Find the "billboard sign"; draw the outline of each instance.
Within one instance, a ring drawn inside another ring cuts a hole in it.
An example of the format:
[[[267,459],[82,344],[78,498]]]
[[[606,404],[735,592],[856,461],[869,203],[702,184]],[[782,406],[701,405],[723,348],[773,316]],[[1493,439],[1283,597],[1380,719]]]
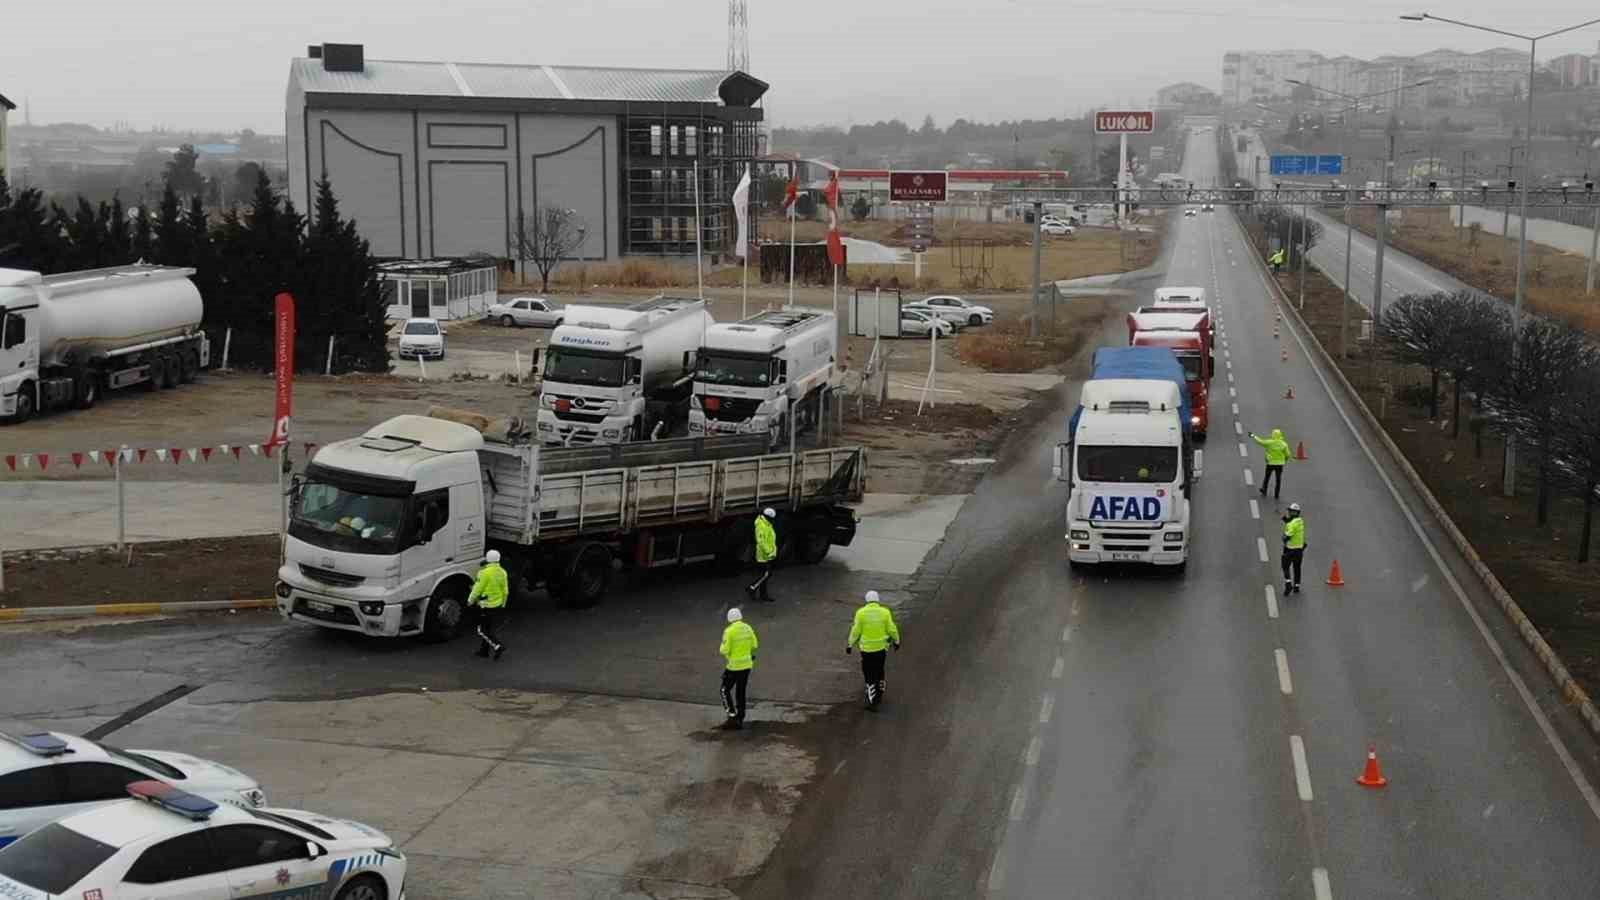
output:
[[[895,202],[942,202],[946,201],[947,173],[943,171],[892,171],[889,175],[890,201]]]
[[[1269,172],[1275,176],[1335,176],[1343,174],[1343,157],[1339,155],[1272,155]]]
[[[1098,111],[1095,115],[1095,131],[1101,134],[1149,134],[1155,131],[1155,112],[1151,110],[1119,110],[1117,111]]]

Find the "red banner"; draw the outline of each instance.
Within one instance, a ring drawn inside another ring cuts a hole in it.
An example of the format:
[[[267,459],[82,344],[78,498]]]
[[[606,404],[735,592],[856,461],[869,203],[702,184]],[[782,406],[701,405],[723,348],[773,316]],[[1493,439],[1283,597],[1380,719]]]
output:
[[[295,332],[295,306],[293,297],[287,293],[279,293],[275,299],[275,360],[276,398],[273,429],[265,446],[270,447],[287,443],[289,439],[293,386]]]

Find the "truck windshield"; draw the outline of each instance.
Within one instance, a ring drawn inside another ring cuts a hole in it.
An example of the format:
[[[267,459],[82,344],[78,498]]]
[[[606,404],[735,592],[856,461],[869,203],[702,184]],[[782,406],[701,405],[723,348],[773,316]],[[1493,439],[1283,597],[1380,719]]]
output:
[[[625,383],[626,357],[613,354],[601,354],[568,348],[551,348],[548,352],[544,375],[545,381],[606,387],[620,387]]]
[[[706,383],[750,387],[766,387],[772,382],[771,359],[764,357],[722,355],[708,352],[701,356],[695,379]]]
[[[1103,446],[1081,445],[1077,448],[1078,479],[1089,482],[1134,483],[1171,483],[1177,479],[1179,452],[1177,447],[1147,446]]]
[[[395,496],[380,496],[354,491],[329,480],[312,477],[302,485],[295,502],[290,527],[290,535],[315,546],[346,552],[365,554],[390,554],[398,551],[398,538],[404,518],[406,498]]]
[[[1184,370],[1186,380],[1190,382],[1200,381],[1202,377],[1201,358],[1198,353],[1178,353],[1177,357]]]

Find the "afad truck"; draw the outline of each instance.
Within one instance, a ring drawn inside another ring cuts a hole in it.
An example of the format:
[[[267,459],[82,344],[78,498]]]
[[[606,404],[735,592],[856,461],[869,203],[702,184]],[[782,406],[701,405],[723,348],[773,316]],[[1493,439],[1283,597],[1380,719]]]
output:
[[[487,549],[499,550],[513,585],[542,586],[568,606],[583,607],[599,602],[615,569],[637,572],[701,561],[730,572],[742,569],[753,555],[753,519],[769,506],[778,511],[779,560],[820,563],[832,545],[849,545],[856,531],[853,504],[864,495],[865,456],[858,446],[768,455],[764,436],[688,439],[578,448],[543,448],[518,420],[500,421],[437,409],[426,415],[397,415],[357,437],[321,446],[292,486],[288,536],[275,590],[279,611],[290,620],[374,636],[445,640],[457,634],[464,622],[466,598]]]
[[[725,434],[766,434],[770,447],[777,447],[789,427],[804,431],[819,419],[822,393],[836,383],[836,321],[832,312],[799,308],[766,311],[736,323],[720,323],[709,327],[699,354],[690,403],[688,430],[690,436]]]
[[[1066,514],[1068,557],[1072,566],[1110,562],[1146,563],[1183,569],[1189,557],[1191,534],[1190,494],[1200,474],[1199,455],[1192,446],[1188,397],[1183,370],[1169,349],[1131,346],[1096,350],[1092,378],[1082,386],[1079,405],[1069,422],[1068,440],[1055,447],[1054,477],[1069,484]]]
[[[703,300],[660,296],[625,307],[568,306],[563,323],[553,330],[545,357],[536,426],[539,441],[549,445],[568,446],[646,440],[672,430],[686,421],[695,356],[712,321]]]
[[[199,372],[210,365],[210,345],[201,327],[204,302],[191,280],[194,269],[141,265],[131,265],[45,276],[33,271],[0,268],[0,418],[19,423],[42,411],[93,407],[105,391],[143,384],[147,389],[170,388],[195,380]]]

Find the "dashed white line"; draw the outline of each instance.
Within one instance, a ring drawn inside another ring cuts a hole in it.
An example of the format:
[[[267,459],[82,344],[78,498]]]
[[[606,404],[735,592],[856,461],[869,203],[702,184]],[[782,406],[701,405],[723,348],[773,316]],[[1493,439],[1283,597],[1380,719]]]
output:
[[[1242,424],[1235,420],[1234,424],[1236,435],[1243,436],[1243,431]]]
[[[1061,640],[1064,644],[1070,642],[1073,632],[1073,626],[1068,625],[1064,627],[1062,634]]]
[[[1236,403],[1232,403],[1232,412],[1235,416],[1239,415],[1239,405]]]
[[[1053,710],[1054,700],[1052,696],[1046,695],[1043,699],[1039,716],[1039,724],[1049,724]]]
[[[1042,739],[1036,734],[1031,740],[1028,746],[1025,759],[1026,765],[1031,766],[1037,765],[1042,751]]]
[[[1249,468],[1243,469],[1243,477],[1244,483],[1248,486],[1253,486],[1253,473]]]
[[[1286,652],[1281,648],[1274,651],[1280,690],[1285,695],[1292,695],[1293,691],[1291,677],[1287,659]]]
[[[1269,618],[1276,619],[1280,616],[1274,587],[1270,584],[1264,586],[1266,602]]]
[[[1064,669],[1064,658],[1058,656],[1055,660],[1051,672],[1051,679],[1061,679]]]
[[[1010,808],[1009,817],[1011,821],[1020,821],[1023,817],[1026,807],[1025,796],[1020,786],[1014,790],[1012,802]]]
[[[1248,452],[1244,443],[1241,442],[1237,444],[1240,458],[1248,458]]]
[[[1315,900],[1332,900],[1333,895],[1327,869],[1318,867],[1314,869],[1312,874],[1313,878]]]
[[[1227,374],[1228,380],[1231,384],[1235,381],[1233,373],[1232,374],[1231,369]]]
[[[1265,563],[1269,561],[1269,557],[1266,544],[1264,538],[1257,536],[1258,554],[1261,562]]]
[[[1236,397],[1236,390],[1232,387],[1230,387],[1229,390],[1230,397]]]
[[[1290,741],[1297,789],[1300,800],[1310,802],[1314,799],[1310,779],[1303,740],[1299,735],[1290,735]]]
[[[1258,503],[1256,499],[1251,499],[1248,501],[1250,507],[1252,519],[1260,520],[1260,512]]]

